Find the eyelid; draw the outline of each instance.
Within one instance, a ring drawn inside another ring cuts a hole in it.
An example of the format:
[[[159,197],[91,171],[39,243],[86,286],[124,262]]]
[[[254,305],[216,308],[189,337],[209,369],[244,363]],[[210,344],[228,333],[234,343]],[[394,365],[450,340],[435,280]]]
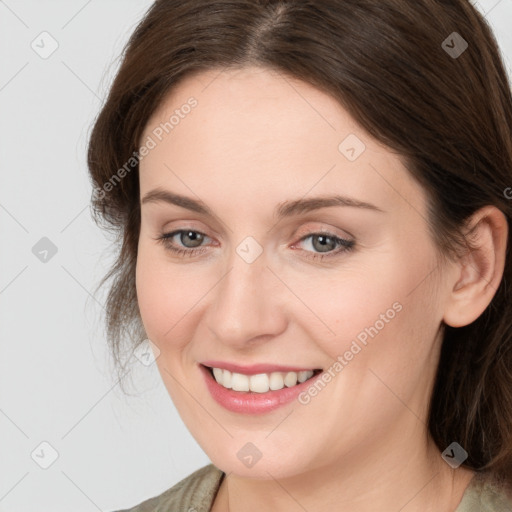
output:
[[[335,261],[344,254],[354,250],[355,244],[355,239],[341,237],[325,229],[319,230],[312,230],[305,234],[296,242],[290,247],[294,248],[298,244],[309,238],[321,236],[325,236],[334,240],[337,246],[335,249],[324,253],[300,249],[301,253],[305,253],[304,259],[317,262],[325,260],[331,260]],[[188,231],[198,234],[210,239],[213,239],[201,231],[185,227],[162,233],[155,240],[164,246],[166,250],[178,257],[194,257],[208,252],[208,246],[200,245],[196,247],[190,248],[178,245],[173,245],[171,242],[174,237]]]
[[[324,236],[332,239],[337,240],[343,241],[348,243],[352,242],[352,239],[346,238],[335,234],[335,233],[324,230],[315,230],[307,233],[300,237],[297,241],[293,243],[292,248],[308,239],[313,237]],[[306,251],[309,252],[311,251]]]
[[[355,239],[349,238],[341,237],[331,232],[319,230],[317,231],[313,231],[303,236],[295,243],[291,247],[293,250],[299,244],[310,238],[321,236],[324,236],[335,241],[337,248],[325,253],[298,249],[307,254],[306,259],[312,259],[312,260],[328,258],[334,258],[345,252],[353,250],[355,246]]]
[[[308,228],[301,227],[293,233],[293,238],[297,237],[301,239],[305,236],[313,234],[324,234],[328,236],[333,236],[338,238],[345,239],[355,240],[355,236],[351,233],[345,229],[341,230],[339,228],[331,227],[332,226],[326,227],[325,223],[308,223]]]
[[[302,227],[293,234],[292,237],[298,240],[292,244],[294,245],[304,240],[304,238],[315,235],[323,235],[344,240],[348,242],[354,240],[355,242],[355,238],[352,234],[345,230],[346,235],[337,233],[335,228],[318,227],[314,227],[304,228]],[[212,240],[213,238],[200,229],[196,228],[195,226],[179,225],[178,227],[169,229],[170,228],[161,228],[159,239],[163,234],[169,239],[180,233],[188,230],[202,235]],[[217,234],[213,235],[217,237]]]
[[[212,240],[214,239],[202,231],[188,227],[183,227],[181,228],[173,229],[169,231],[163,230],[160,235],[156,237],[156,240],[164,242],[169,242],[176,236],[188,232],[192,232],[203,236],[205,239],[210,240],[209,244],[205,245],[201,245],[195,248],[190,248],[178,246],[178,248],[182,248],[189,252],[195,251],[194,249],[199,250],[206,249],[208,245],[210,245]]]

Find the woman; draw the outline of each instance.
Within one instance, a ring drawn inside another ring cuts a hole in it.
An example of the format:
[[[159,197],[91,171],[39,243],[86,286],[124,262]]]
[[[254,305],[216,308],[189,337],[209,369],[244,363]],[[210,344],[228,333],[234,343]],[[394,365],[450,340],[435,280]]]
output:
[[[93,184],[95,217],[120,233],[119,259],[103,282],[111,279],[107,321],[109,340],[121,372],[125,368],[120,353],[125,338],[130,350],[141,350],[149,338],[162,379],[185,424],[212,461],[161,495],[144,501],[130,511],[368,510],[460,512],[512,510],[512,302],[510,298],[512,267],[508,230],[512,216],[512,95],[494,37],[484,19],[467,0],[351,0],[291,1],[159,0],[152,6],[131,37],[120,68],[91,135],[88,161]]]

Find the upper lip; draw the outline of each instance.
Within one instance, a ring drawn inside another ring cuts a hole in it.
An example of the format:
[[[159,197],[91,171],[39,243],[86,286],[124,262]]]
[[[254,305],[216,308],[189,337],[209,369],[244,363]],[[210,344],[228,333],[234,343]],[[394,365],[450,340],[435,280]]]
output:
[[[231,372],[248,375],[252,375],[264,373],[281,372],[297,372],[301,371],[314,370],[319,368],[310,367],[288,366],[262,363],[250,365],[242,365],[221,361],[215,361],[210,360],[199,362],[204,366],[215,368],[225,369]]]

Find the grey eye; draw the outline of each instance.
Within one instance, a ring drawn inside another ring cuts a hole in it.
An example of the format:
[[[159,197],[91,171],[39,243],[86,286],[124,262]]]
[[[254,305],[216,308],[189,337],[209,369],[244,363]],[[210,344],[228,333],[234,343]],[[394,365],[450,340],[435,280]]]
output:
[[[204,240],[204,235],[198,232],[192,231],[182,231],[176,234],[180,237],[180,242],[186,247],[190,248],[194,248],[200,246]]]
[[[322,235],[311,235],[312,245],[318,252],[328,252],[336,249],[337,245],[335,238],[330,236]],[[316,240],[319,243],[315,243]]]

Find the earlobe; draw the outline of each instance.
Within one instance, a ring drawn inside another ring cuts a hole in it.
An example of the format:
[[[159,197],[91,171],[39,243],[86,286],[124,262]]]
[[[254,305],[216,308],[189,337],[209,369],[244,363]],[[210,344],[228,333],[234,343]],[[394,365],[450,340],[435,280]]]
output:
[[[480,316],[491,302],[501,282],[505,265],[505,260],[508,232],[508,227],[505,215],[497,208],[493,206],[486,206],[474,213],[467,224],[467,238],[472,247],[456,264],[456,269],[453,285],[446,305],[443,319],[446,324],[455,327],[460,327],[470,324]]]

